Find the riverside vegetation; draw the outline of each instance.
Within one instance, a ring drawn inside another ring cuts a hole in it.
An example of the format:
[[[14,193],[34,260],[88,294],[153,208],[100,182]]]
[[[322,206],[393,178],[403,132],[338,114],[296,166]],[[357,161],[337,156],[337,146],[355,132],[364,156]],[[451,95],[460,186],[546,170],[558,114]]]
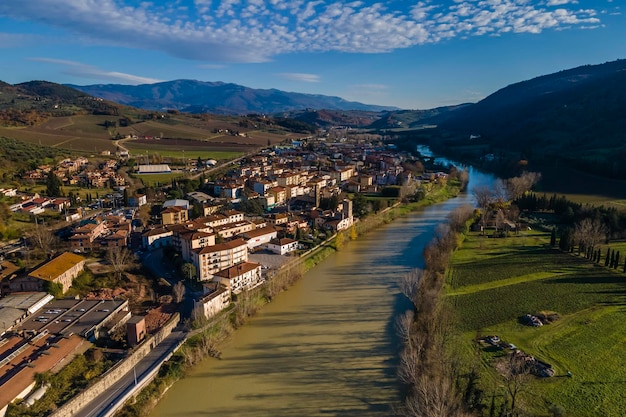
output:
[[[473,214],[467,209],[458,209],[424,252],[425,269],[412,272],[403,278],[402,290],[416,307],[398,319],[398,331],[405,343],[398,375],[407,387],[407,398],[397,414],[409,416],[621,416],[626,406],[622,393],[625,376],[621,360],[626,353],[623,343],[624,323],[623,299],[626,270],[618,254],[626,251],[626,241],[613,239],[623,238],[622,215],[600,207],[582,206],[560,198],[536,198],[530,194],[523,194],[515,200],[520,205],[543,200],[541,212],[529,211],[525,220],[532,226],[508,231],[502,226],[492,228],[494,234],[468,230],[470,223],[484,225],[484,214],[511,209],[511,202],[492,198]],[[533,376],[524,358],[534,357],[554,370],[554,378]],[[522,318],[527,314],[557,318],[540,327],[527,326]],[[480,343],[488,335],[502,343],[492,345]]]
[[[392,221],[398,217],[426,206],[456,196],[465,185],[467,180],[467,173],[463,171],[456,171],[446,182],[441,182],[430,189],[428,193],[415,197],[412,202],[407,198],[375,214],[364,217],[350,229],[339,233],[303,256],[294,259],[277,271],[261,286],[238,295],[232,307],[209,321],[197,320],[193,325],[196,329],[179,350],[161,368],[157,377],[137,395],[134,401],[128,404],[115,415],[118,417],[145,416],[149,414],[161,397],[174,382],[181,378],[197,363],[210,356],[219,357],[219,345],[235,330],[241,326],[263,306],[281,292],[287,289],[307,271],[335,252],[340,250],[349,241]]]

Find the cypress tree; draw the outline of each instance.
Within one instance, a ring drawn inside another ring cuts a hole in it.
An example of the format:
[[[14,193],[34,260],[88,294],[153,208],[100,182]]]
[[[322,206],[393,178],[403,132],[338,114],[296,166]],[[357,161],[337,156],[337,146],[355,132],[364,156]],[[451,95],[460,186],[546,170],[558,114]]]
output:
[[[610,250],[611,249],[607,248],[607,252],[605,260],[605,264],[604,265],[605,267],[609,265],[610,254]]]
[[[556,228],[553,228],[551,234],[550,246],[553,247],[557,246],[556,245]]]
[[[611,255],[609,263],[609,267],[612,268],[615,260],[615,254],[614,250],[611,250]]]
[[[614,268],[615,269],[617,269],[619,264],[620,257],[620,253],[618,250],[615,257]]]

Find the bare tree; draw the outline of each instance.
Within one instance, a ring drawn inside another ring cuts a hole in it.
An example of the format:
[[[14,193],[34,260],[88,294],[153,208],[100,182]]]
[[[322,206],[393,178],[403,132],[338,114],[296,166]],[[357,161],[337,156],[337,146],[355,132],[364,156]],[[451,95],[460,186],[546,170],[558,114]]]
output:
[[[415,306],[417,302],[417,298],[423,274],[424,271],[418,268],[417,268],[402,276],[400,283],[400,290]]]
[[[506,187],[508,191],[509,199],[514,200],[520,197],[532,189],[533,186],[540,181],[541,177],[541,173],[535,172],[523,172],[519,177],[515,177],[511,178],[506,181]]]
[[[493,201],[493,193],[491,189],[485,186],[474,188],[473,193],[478,207],[481,211],[481,222],[482,229],[483,234],[486,220],[486,213],[489,207]]]
[[[411,329],[414,322],[414,311],[408,310],[396,319],[396,328],[398,335],[403,341],[405,343],[409,343],[411,336]]]
[[[452,211],[448,216],[448,222],[452,230],[456,232],[463,232],[466,226],[466,222],[473,217],[474,213],[474,208],[469,205],[464,205]]]
[[[172,293],[175,303],[180,303],[183,299],[186,292],[186,288],[183,282],[179,281],[173,286]]]
[[[530,370],[523,353],[519,352],[515,352],[510,355],[508,359],[501,368],[501,372],[504,379],[505,387],[507,393],[511,401],[511,410],[515,412],[516,403],[519,393],[523,391],[526,387],[530,376]]]
[[[123,247],[116,246],[110,248],[107,252],[105,258],[107,262],[111,265],[116,278],[119,280],[124,272],[130,268],[134,259],[134,255],[127,248]]]
[[[575,224],[573,235],[573,240],[575,244],[583,245],[586,248],[594,249],[596,245],[602,241],[606,236],[608,232],[608,228],[597,219],[586,218]]]
[[[43,253],[48,254],[55,248],[58,242],[58,238],[43,224],[39,224],[39,220],[35,217],[35,227],[32,231],[30,238],[31,241],[34,246],[42,251]]]

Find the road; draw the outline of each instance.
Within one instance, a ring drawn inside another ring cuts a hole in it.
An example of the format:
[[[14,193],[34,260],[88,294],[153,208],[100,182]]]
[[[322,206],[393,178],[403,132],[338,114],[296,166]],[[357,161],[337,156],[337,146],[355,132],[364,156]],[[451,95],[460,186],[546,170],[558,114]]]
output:
[[[168,355],[185,339],[187,332],[183,331],[177,327],[173,332],[158,345],[132,369],[105,391],[90,402],[79,412],[74,415],[78,417],[96,417],[105,416],[112,406],[124,397],[134,386],[136,381],[140,381],[143,375],[151,370],[164,358]]]

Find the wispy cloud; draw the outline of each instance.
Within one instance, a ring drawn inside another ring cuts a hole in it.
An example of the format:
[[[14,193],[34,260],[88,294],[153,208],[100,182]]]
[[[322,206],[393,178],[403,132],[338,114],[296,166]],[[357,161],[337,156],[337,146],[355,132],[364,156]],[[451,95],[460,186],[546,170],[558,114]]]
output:
[[[100,81],[121,82],[129,84],[149,84],[162,81],[161,80],[112,71],[106,71],[93,66],[74,61],[65,60],[41,57],[28,58],[32,61],[55,64],[60,65],[66,68],[62,71],[66,74],[91,79],[95,79]]]
[[[449,39],[510,33],[536,33],[567,28],[590,28],[601,24],[598,10],[577,8],[575,0],[455,0],[445,4],[438,0],[419,0],[408,8],[402,0],[388,2],[324,0],[308,2],[300,0],[195,0],[186,7],[179,7],[178,2],[164,4],[123,0],[31,0],[0,2],[0,16],[36,21],[69,31],[74,35],[100,43],[135,48],[158,50],[180,58],[217,62],[264,62],[279,54],[336,51],[355,53],[382,53],[417,45],[441,42]]]
[[[301,82],[314,83],[320,82],[320,76],[315,74],[299,73],[280,73],[279,76],[283,78],[288,80]]]
[[[6,33],[0,32],[0,48],[7,48],[20,47],[31,46],[44,41],[40,36],[28,34],[10,33]]]

